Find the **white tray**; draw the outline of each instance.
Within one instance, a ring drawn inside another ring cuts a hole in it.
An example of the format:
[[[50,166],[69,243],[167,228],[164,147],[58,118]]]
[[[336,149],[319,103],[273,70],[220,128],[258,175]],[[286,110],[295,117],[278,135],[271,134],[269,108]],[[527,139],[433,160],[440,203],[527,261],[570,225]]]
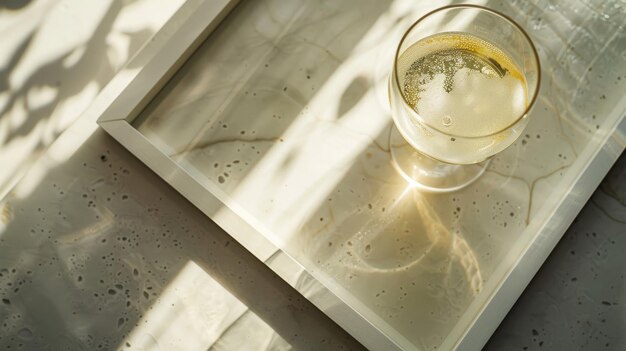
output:
[[[538,5],[527,2],[504,4],[493,1],[484,4],[510,15],[529,31],[541,54],[544,81],[526,135],[492,161],[487,172],[478,182],[459,192],[443,195],[423,194],[409,187],[391,167],[387,144],[391,121],[387,104],[386,84],[394,49],[406,27],[435,6],[417,1],[275,1],[210,1],[189,0],[103,92],[100,124],[103,128],[261,260],[362,343],[372,350],[478,349],[486,342],[625,146],[626,34],[621,26],[626,20],[623,8],[611,2],[573,2]]]

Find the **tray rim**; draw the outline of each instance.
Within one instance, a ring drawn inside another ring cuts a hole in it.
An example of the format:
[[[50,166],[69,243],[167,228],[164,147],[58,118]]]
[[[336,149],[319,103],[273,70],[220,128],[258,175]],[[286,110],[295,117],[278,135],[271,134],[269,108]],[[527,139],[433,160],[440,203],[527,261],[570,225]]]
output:
[[[138,53],[128,61],[125,67],[140,67],[135,69],[125,68],[116,74],[94,102],[104,106],[96,122],[111,136],[217,224],[221,228],[287,282],[288,272],[298,271],[309,277],[318,293],[312,298],[306,297],[305,292],[290,284],[324,313],[370,350],[400,350],[416,348],[398,332],[382,332],[373,322],[387,324],[371,314],[366,316],[361,313],[370,309],[362,305],[359,312],[326,286],[320,277],[314,277],[295,259],[275,245],[269,237],[214,195],[218,188],[210,189],[160,150],[156,145],[134,127],[132,123],[149,103],[227,15],[241,0],[187,0],[180,8]],[[590,155],[583,170],[570,186],[570,190],[559,199],[556,207],[521,254],[483,305],[478,307],[476,313],[466,328],[458,322],[449,335],[457,334],[457,338],[446,338],[441,349],[479,349],[483,347],[523,291],[626,146],[626,120],[622,112],[626,110],[626,99],[622,99],[610,114],[622,113],[621,119],[612,126],[601,146],[589,151]],[[285,253],[288,267],[281,266],[281,270],[273,269],[268,259],[277,252]]]

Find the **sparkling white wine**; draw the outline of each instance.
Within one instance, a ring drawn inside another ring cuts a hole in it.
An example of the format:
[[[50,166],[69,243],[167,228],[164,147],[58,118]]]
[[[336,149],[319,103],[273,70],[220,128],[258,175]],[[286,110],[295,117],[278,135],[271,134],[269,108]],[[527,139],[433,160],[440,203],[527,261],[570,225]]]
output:
[[[425,125],[445,135],[451,135],[445,143],[429,141],[429,145],[417,148],[436,158],[453,163],[471,163],[489,156],[481,156],[486,146],[492,147],[509,139],[506,135],[497,134],[516,122],[524,113],[529,104],[527,84],[523,74],[511,58],[502,50],[491,43],[472,35],[455,32],[448,32],[431,36],[415,43],[401,54],[397,62],[398,84],[407,103],[416,112],[404,117],[416,119],[413,123],[397,123],[404,135],[410,138],[423,138],[419,131],[406,129],[417,124]],[[417,140],[411,144],[423,146],[427,140]],[[484,139],[493,134],[491,141]]]

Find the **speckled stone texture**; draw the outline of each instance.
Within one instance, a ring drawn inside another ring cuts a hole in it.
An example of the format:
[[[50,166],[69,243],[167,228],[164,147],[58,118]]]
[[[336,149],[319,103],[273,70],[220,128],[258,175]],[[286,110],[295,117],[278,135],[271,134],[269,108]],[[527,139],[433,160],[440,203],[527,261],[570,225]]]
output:
[[[239,245],[215,227],[213,223],[102,131],[96,131],[69,160],[51,168],[32,191],[24,196],[12,195],[2,203],[2,219],[5,226],[0,241],[0,349],[45,350],[89,350],[93,349],[166,350],[173,345],[182,350],[220,350],[261,349],[360,349],[359,345]],[[623,350],[626,346],[623,334],[625,324],[624,291],[626,212],[623,182],[626,169],[626,157],[622,156],[487,345],[486,350],[578,350]],[[177,279],[183,271],[191,272],[192,279]],[[189,261],[202,269],[188,270]],[[187,342],[178,340],[183,334]]]
[[[626,350],[626,278],[626,188],[626,155],[622,155],[581,212],[485,347],[488,351],[529,350]]]
[[[0,241],[0,349],[37,350],[243,350],[247,349],[358,350],[362,347],[346,333],[235,241],[104,132],[97,129],[69,159],[48,169],[35,187],[24,193],[18,189],[4,200],[1,207],[3,228]],[[19,185],[29,182],[27,177]]]
[[[5,142],[0,150],[0,188],[4,188],[30,164],[34,165],[0,203],[0,349],[41,350],[359,350],[363,347],[210,221],[108,135],[96,127],[94,120],[81,120],[59,136],[52,150],[43,151],[91,101],[101,86],[159,25],[139,24],[157,17],[142,15],[153,2],[140,1],[119,3],[102,1],[103,24],[97,32],[95,42],[84,46],[79,39],[53,64],[28,58],[44,58],[58,47],[43,45],[62,37],[67,44],[69,33],[50,37],[62,21],[49,24],[39,39],[25,41],[40,51],[26,51],[20,40],[29,36],[35,26],[22,19],[1,28],[24,28],[21,35],[11,33],[0,44],[8,48],[2,72],[21,72],[23,79],[0,81],[0,89],[11,88],[10,99],[1,94],[0,137]],[[623,155],[487,345],[486,350],[626,350],[625,292],[626,200],[626,161]],[[606,83],[602,91],[588,90],[589,84],[582,84],[572,105],[567,95],[539,108],[538,114],[556,116],[566,108],[583,120],[578,132],[589,137],[604,132],[601,121],[614,100],[623,97],[618,88],[624,85],[621,65],[601,65],[623,53],[616,44],[591,67],[579,64],[598,52],[593,50],[542,52],[555,60],[560,56],[570,64],[557,72],[564,80],[550,89],[573,89],[576,76]],[[614,2],[492,2],[494,6],[518,14],[516,18],[540,37],[550,19],[563,19],[565,40],[569,34],[594,48],[603,41],[586,41],[614,23],[621,23]],[[543,146],[547,139],[540,124],[508,154],[518,150],[548,158],[557,171],[574,160],[564,137],[559,140],[566,151]],[[347,88],[337,113],[351,112],[364,94],[365,79],[359,76]],[[84,1],[64,1],[57,6],[88,24],[94,24],[86,14],[96,8]],[[59,13],[47,10],[57,3],[43,1],[28,3],[40,9],[28,19],[39,23]],[[512,234],[509,212],[501,207],[484,206],[508,221],[493,222],[495,227],[509,224],[505,233]],[[301,81],[320,87],[327,76],[299,71]],[[490,177],[499,180],[497,172],[508,171],[510,163],[494,162]],[[584,15],[595,18],[598,27],[578,29]],[[84,27],[74,26],[71,34],[89,41]],[[91,84],[84,70],[98,72],[97,84]],[[362,26],[364,18],[345,10],[342,15],[356,18]],[[0,5],[1,21],[13,18]],[[550,17],[536,15],[542,7],[550,9]],[[59,80],[62,94],[51,94]],[[458,212],[447,211],[449,217],[459,218]],[[230,187],[232,176],[220,183]],[[581,147],[581,137],[571,148]],[[37,111],[25,117],[29,107]],[[545,41],[559,38],[543,35]],[[341,184],[348,190],[352,181]],[[524,217],[515,218],[521,227]],[[416,3],[393,1],[397,5]],[[312,222],[323,224],[315,215]],[[283,82],[275,81],[282,92]],[[571,22],[560,15],[573,16]],[[537,191],[549,189],[551,182]],[[575,54],[587,55],[581,61]]]

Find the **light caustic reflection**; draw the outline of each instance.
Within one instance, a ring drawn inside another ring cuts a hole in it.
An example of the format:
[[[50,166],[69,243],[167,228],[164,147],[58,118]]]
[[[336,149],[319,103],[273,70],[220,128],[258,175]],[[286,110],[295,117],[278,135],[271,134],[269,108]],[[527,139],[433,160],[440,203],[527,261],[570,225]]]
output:
[[[454,232],[449,229],[425,196],[412,185],[408,185],[403,192],[383,216],[373,218],[368,222],[353,236],[353,240],[348,240],[349,252],[348,256],[353,258],[354,267],[365,273],[396,273],[419,268],[435,269],[446,275],[443,284],[448,285],[453,265],[459,265],[462,269],[466,281],[468,285],[468,292],[474,296],[478,294],[483,288],[483,279],[479,264],[474,251],[460,232]],[[398,211],[411,211],[417,217],[415,222],[420,224],[419,230],[407,233],[413,243],[405,250],[410,251],[390,256],[385,247],[380,248],[376,246],[386,246],[393,240],[388,229],[398,218]],[[396,259],[405,256],[402,260]]]
[[[107,1],[89,3],[82,1],[71,0],[62,2],[54,1],[17,1],[14,11],[0,11],[0,111],[0,198],[4,197],[26,173],[29,180],[20,183],[15,195],[19,197],[27,197],[51,168],[65,161],[66,157],[60,160],[50,156],[45,162],[37,161],[40,154],[81,116],[90,122],[77,129],[75,145],[79,145],[93,132],[98,114],[83,112],[88,108],[94,113],[93,103],[98,93],[124,64],[163,24],[181,4],[182,0],[168,1],[157,5],[147,0],[140,0],[122,3]]]

